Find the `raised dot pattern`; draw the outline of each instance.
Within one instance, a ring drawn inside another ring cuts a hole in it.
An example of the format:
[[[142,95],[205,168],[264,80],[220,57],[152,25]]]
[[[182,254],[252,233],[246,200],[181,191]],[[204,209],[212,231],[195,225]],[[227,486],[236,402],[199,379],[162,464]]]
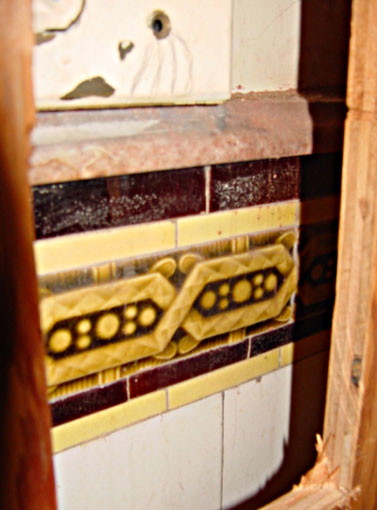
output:
[[[49,355],[55,358],[60,358],[78,352],[82,352],[88,349],[95,348],[110,342],[121,341],[139,335],[146,334],[147,330],[153,329],[161,316],[161,310],[150,300],[137,303],[133,303],[106,311],[94,313],[90,316],[64,320],[56,324],[47,337],[47,347]]]
[[[210,316],[250,304],[262,300],[271,298],[279,288],[279,277],[277,273],[273,268],[265,271],[260,271],[224,281],[215,282],[206,285],[194,304],[194,308],[198,309],[203,316]]]

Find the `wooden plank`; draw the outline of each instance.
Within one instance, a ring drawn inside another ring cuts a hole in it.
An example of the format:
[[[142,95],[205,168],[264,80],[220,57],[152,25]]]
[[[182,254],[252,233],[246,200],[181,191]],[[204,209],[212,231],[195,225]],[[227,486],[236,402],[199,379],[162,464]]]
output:
[[[369,0],[353,0],[353,12],[348,92],[348,104],[350,108],[346,124],[340,224],[338,272],[330,365],[330,380],[328,390],[325,423],[325,437],[330,464],[333,469],[339,468],[339,486],[349,489],[361,486],[361,495],[353,504],[352,509],[371,509],[377,507],[377,352],[377,319],[376,315],[377,293],[377,101],[377,3]]]
[[[271,503],[265,506],[261,510],[339,510],[347,507],[353,497],[357,495],[357,490],[353,493],[341,490],[336,486],[336,474],[330,473],[327,459],[324,455],[322,449],[322,444],[320,443],[320,448],[319,457],[316,464],[301,480],[299,485],[294,487],[292,491]]]
[[[331,485],[327,486],[312,486],[305,489],[298,489],[294,490],[270,504],[259,510],[337,510],[346,508],[347,500],[341,492],[337,489],[335,485]]]
[[[25,0],[0,1],[0,119],[1,125],[0,138],[0,315],[2,328],[1,337],[0,376],[0,452],[1,466],[0,489],[0,508],[10,510],[51,510],[55,508],[54,490],[49,431],[49,413],[47,407],[43,360],[43,350],[39,327],[37,289],[32,247],[33,229],[29,190],[26,177],[29,148],[28,138],[34,115],[31,80],[31,53],[32,43],[30,1]]]

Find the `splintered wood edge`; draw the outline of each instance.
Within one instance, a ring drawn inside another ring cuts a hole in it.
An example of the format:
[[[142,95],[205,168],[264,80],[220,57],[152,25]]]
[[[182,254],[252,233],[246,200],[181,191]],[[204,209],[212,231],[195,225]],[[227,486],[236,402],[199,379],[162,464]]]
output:
[[[288,493],[260,509],[261,510],[333,510],[348,509],[352,500],[357,498],[360,491],[358,488],[348,492],[338,488],[336,473],[330,473],[327,459],[323,456],[308,473],[301,478],[300,484],[296,486]]]
[[[358,487],[350,491],[339,488],[339,470],[331,471],[329,461],[326,455],[327,443],[324,444],[321,436],[317,434],[316,439],[317,461],[313,468],[303,475],[298,485],[293,487],[291,491],[269,504],[258,510],[340,510],[349,508],[352,501],[358,497],[360,490]]]

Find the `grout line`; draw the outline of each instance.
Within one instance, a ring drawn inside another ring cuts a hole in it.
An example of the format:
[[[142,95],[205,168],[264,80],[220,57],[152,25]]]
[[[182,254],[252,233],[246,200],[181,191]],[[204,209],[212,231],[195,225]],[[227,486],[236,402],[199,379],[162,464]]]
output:
[[[249,337],[248,347],[247,354],[246,360],[247,358],[248,360],[251,356],[252,352],[252,339],[253,338]]]
[[[169,387],[167,387],[166,389],[165,387],[166,401],[166,409],[165,413],[166,412],[170,410],[169,393]]]
[[[178,247],[178,224],[176,220],[173,220],[172,223],[174,224],[175,230],[175,234],[174,238],[175,244],[174,248],[177,249]]]
[[[222,425],[221,436],[221,471],[220,476],[221,474],[220,483],[220,509],[223,509],[223,501],[224,471],[224,439],[225,441],[224,434],[224,421],[225,407],[224,402],[225,404],[225,391],[221,391],[222,401],[222,420],[221,427]]]
[[[299,199],[295,199],[299,202],[298,203],[296,211],[296,225],[298,226],[300,225],[301,207],[301,200]]]
[[[127,393],[128,401],[132,400],[131,399],[130,384],[130,376],[128,376],[126,377],[127,383],[126,381]]]
[[[205,175],[205,212],[208,214],[210,211],[210,190],[211,170],[211,166],[206,166],[204,167]]]

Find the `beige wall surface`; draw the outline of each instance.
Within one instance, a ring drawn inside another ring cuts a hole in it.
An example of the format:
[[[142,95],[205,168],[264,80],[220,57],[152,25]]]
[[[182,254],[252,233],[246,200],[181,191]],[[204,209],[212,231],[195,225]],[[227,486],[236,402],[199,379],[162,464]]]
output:
[[[248,92],[255,92],[293,89],[297,88],[299,63],[301,0],[233,0],[233,26],[232,85],[233,91]]]

